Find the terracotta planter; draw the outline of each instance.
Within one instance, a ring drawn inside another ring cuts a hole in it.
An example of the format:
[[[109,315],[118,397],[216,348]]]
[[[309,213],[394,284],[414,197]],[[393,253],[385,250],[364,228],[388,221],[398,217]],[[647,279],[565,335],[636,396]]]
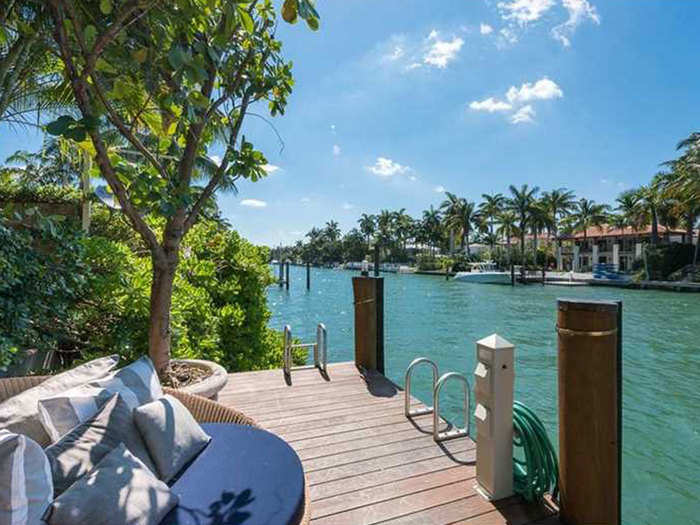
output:
[[[172,361],[184,363],[211,371],[211,375],[205,379],[199,382],[191,384],[185,387],[181,388],[183,392],[196,395],[217,401],[218,393],[226,386],[228,379],[228,375],[225,369],[221,366],[211,361],[191,359],[178,359]]]

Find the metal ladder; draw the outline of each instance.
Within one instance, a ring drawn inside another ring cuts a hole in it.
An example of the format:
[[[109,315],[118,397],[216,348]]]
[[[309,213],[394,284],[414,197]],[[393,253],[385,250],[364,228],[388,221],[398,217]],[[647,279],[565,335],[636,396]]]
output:
[[[285,325],[284,330],[284,341],[283,368],[285,376],[291,376],[291,371],[317,368],[325,375],[327,375],[327,329],[323,323],[319,323],[316,332],[316,342],[295,344],[292,343],[292,331],[290,325]],[[313,348],[314,361],[314,365],[309,365],[293,367],[292,350],[299,348]]]
[[[408,367],[405,374],[404,413],[408,419],[420,415],[433,414],[433,438],[436,443],[468,436],[470,429],[469,407],[470,403],[470,388],[468,380],[465,375],[454,372],[448,372],[438,378],[438,367],[433,361],[425,357],[420,357],[413,360]],[[449,430],[439,432],[440,410],[440,393],[444,384],[451,380],[458,380],[463,384],[465,427],[455,427]],[[418,409],[410,410],[411,394],[411,378],[416,366],[425,363],[432,368],[432,387],[433,405]]]

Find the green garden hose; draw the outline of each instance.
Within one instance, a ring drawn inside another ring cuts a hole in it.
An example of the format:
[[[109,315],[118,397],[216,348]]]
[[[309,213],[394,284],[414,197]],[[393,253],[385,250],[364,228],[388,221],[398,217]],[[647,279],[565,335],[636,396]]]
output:
[[[514,490],[528,502],[540,501],[545,493],[550,493],[555,500],[558,495],[558,463],[556,453],[550,441],[544,426],[537,416],[527,407],[518,401],[514,401],[513,410],[514,434],[513,442],[515,451],[514,460]],[[519,454],[518,449],[523,449]]]

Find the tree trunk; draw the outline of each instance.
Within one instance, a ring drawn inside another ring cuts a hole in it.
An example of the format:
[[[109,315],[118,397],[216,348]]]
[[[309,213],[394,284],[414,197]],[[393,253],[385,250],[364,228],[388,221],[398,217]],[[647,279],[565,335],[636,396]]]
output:
[[[698,263],[698,258],[700,246],[700,230],[699,228],[696,242],[694,254],[693,264],[695,267]],[[692,235],[691,237],[691,243],[692,241]]]
[[[656,209],[655,207],[652,207],[651,212],[652,217],[651,226],[651,242],[652,246],[656,246],[658,243],[658,219]]]
[[[151,288],[150,307],[149,348],[149,354],[157,371],[160,375],[169,367],[171,338],[170,321],[170,313],[175,273],[177,266],[177,259],[167,262],[153,262],[153,279]]]

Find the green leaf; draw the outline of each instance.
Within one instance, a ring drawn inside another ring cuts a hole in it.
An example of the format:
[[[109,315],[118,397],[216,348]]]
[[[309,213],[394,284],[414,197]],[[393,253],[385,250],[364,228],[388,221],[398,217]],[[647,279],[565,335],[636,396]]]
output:
[[[73,117],[66,115],[60,117],[46,126],[46,131],[50,134],[55,136],[59,136],[64,134],[68,127],[75,123],[75,119]]]
[[[239,9],[238,12],[242,23],[247,32],[251,34],[254,32],[254,24],[252,18],[247,11],[243,9]]]
[[[99,6],[102,13],[102,14],[107,15],[111,14],[112,10],[113,9],[111,0],[100,0],[100,2]]]
[[[285,21],[291,24],[296,23],[298,14],[298,5],[297,0],[285,0],[282,9],[282,16]]]
[[[308,17],[310,18],[306,18],[306,21],[308,26],[311,30],[316,31],[318,30],[320,25],[319,23],[319,19],[315,17]]]
[[[94,25],[89,25],[85,26],[84,32],[84,36],[86,43],[89,47],[92,47],[96,39],[97,34],[97,30]]]

